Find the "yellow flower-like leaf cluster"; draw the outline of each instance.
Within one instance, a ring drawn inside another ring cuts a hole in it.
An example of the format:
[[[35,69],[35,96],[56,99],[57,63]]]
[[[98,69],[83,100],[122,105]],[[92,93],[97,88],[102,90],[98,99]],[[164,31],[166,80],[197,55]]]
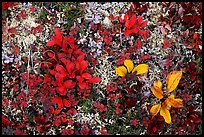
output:
[[[124,75],[125,77],[127,73],[134,73],[135,71],[137,72],[136,75],[143,74],[148,72],[148,65],[146,64],[139,64],[138,66],[134,67],[134,64],[132,60],[125,60],[124,62],[124,66],[120,66],[116,68],[116,74],[123,77]]]
[[[153,87],[151,87],[151,90],[155,97],[157,97],[159,99],[165,99],[162,103],[154,105],[150,110],[150,111],[153,116],[153,117],[159,113],[160,111],[160,115],[163,116],[164,119],[166,123],[170,124],[171,122],[171,116],[169,111],[171,107],[171,106],[177,108],[183,107],[183,100],[179,98],[174,98],[174,96],[172,93],[168,98],[164,98],[164,96],[167,96],[167,94],[173,91],[177,86],[182,76],[182,71],[172,71],[167,77],[166,79],[167,89],[166,93],[164,94],[162,90],[162,85],[161,81],[158,80],[154,81]]]

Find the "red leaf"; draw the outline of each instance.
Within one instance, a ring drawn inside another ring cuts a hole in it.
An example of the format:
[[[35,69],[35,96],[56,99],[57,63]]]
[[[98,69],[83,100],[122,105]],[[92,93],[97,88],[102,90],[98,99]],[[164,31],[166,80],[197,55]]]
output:
[[[139,27],[142,23],[142,16],[138,16],[137,20]]]
[[[2,127],[7,127],[10,123],[10,122],[2,113]]]
[[[170,66],[172,66],[172,61],[171,63],[170,59],[166,59],[166,63],[165,64],[168,69]]]
[[[79,88],[84,89],[86,88],[87,84],[86,82],[78,82]]]
[[[140,26],[142,28],[146,26],[147,26],[148,22],[148,20],[144,21]]]
[[[137,120],[130,120],[131,125],[134,125],[137,129],[139,122],[138,120]]]
[[[85,80],[86,79],[92,78],[92,75],[88,73],[83,73],[82,76]]]
[[[198,39],[198,37],[197,33],[194,33],[193,38],[194,39]]]
[[[133,28],[132,30],[131,28],[131,33],[135,33],[134,34],[138,33],[139,30],[137,28]]]
[[[153,132],[155,133],[157,131],[157,127],[153,127]]]
[[[190,116],[193,120],[193,122],[197,123],[201,123],[202,122],[199,118],[194,115],[190,115]]]
[[[68,37],[68,41],[67,41],[71,48],[73,49],[77,49],[77,46],[74,45],[74,38]]]
[[[47,42],[46,45],[47,46],[52,46],[58,43],[54,40],[51,40]]]
[[[127,38],[132,32],[132,31],[127,29],[124,31],[124,34]]]
[[[69,107],[71,107],[71,105],[70,101],[66,100],[68,99],[63,99],[63,102],[64,106]]]
[[[135,14],[130,18],[130,22],[129,22],[128,26],[125,27],[129,28],[134,27],[134,26],[136,22],[136,15]]]
[[[93,83],[97,83],[101,81],[101,78],[100,77],[96,77],[94,78],[90,78],[88,81],[88,82]]]
[[[54,121],[53,122],[54,125],[58,127],[59,126],[61,125],[61,120],[59,118]]]
[[[80,64],[80,74],[82,74],[82,72],[86,69],[88,65],[88,61],[82,61]]]
[[[75,87],[76,83],[77,82],[73,82],[72,80],[68,80],[64,82],[64,86],[69,89],[71,89]]]
[[[61,117],[61,119],[62,123],[63,123],[67,122],[67,118]]]
[[[70,135],[74,134],[74,131],[72,129],[68,129],[66,128],[62,130],[61,133],[63,135]]]
[[[100,108],[100,102],[98,102],[92,105],[96,108]]]
[[[56,39],[61,42],[62,42],[62,38],[63,40],[62,35],[62,34],[58,28],[55,28]]]
[[[55,55],[51,52],[48,52],[47,55],[51,58],[55,57],[53,56]]]
[[[66,69],[61,65],[57,64],[56,67],[56,71],[58,71],[60,73],[66,73]]]
[[[31,11],[33,13],[35,10],[34,6],[33,8],[32,6],[30,9],[30,13]]]
[[[57,96],[53,98],[52,101],[53,103],[58,105],[58,108],[63,108],[63,102],[61,97]]]
[[[60,109],[55,110],[54,114],[56,115],[60,113],[62,109],[62,108],[57,107]]]
[[[167,39],[165,39],[164,42],[164,49],[171,47],[171,45]]]
[[[71,116],[77,113],[77,110],[73,108],[72,108],[70,109],[69,109],[67,113],[68,113],[68,116]]]
[[[65,96],[67,92],[66,93],[66,88],[63,86],[59,87],[56,88],[56,89],[59,94],[63,96]]]
[[[143,44],[144,43],[140,40],[139,39],[136,43],[135,41],[134,47],[138,48],[136,49],[141,49]]]
[[[118,114],[122,113],[122,109],[121,109],[118,107],[117,106],[115,112],[118,116]]]
[[[48,52],[47,55],[51,58],[55,59],[57,61],[56,57],[55,56],[52,52]]]
[[[49,112],[49,113],[54,114],[54,108],[55,107],[51,106]],[[53,102],[53,101],[52,100],[52,102]]]
[[[66,64],[66,68],[69,74],[70,74],[74,71],[75,67],[75,64],[73,62],[69,61],[70,62]]]
[[[64,79],[64,75],[60,74],[61,73],[56,73],[55,75],[56,81],[58,86],[62,86]]]
[[[139,55],[141,56],[140,61],[140,62],[146,60],[153,58],[150,56],[152,55],[146,54],[147,55],[144,54]]]

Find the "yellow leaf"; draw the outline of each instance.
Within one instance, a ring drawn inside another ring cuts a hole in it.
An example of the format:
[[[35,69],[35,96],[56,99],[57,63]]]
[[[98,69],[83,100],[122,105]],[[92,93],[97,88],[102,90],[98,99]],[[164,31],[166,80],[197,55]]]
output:
[[[162,115],[166,123],[170,124],[171,122],[171,116],[169,110],[165,109],[167,108],[161,107],[160,113],[161,117]]]
[[[160,80],[156,80],[156,82],[155,80],[152,88],[151,86],[151,90],[152,92],[157,98],[162,99],[163,97],[162,84]]]
[[[143,74],[148,72],[148,65],[146,64],[140,64],[134,68],[132,72],[132,73],[136,71],[137,71],[137,74],[135,75]]]
[[[125,76],[127,74],[127,70],[124,66],[120,66],[116,68],[116,74],[120,76]]]
[[[157,104],[153,106],[152,106],[150,110],[150,111],[153,116],[158,115],[156,114],[160,111],[161,105],[162,104]]]
[[[163,98],[163,94],[162,90],[156,87],[155,89],[155,87],[151,87],[151,90],[155,97],[159,98],[157,99],[162,99]]]
[[[162,84],[160,80],[155,80],[153,86],[158,88],[161,89],[162,89]]]
[[[170,73],[167,77],[166,81],[167,85],[167,94],[173,91],[177,86],[182,76],[182,71],[174,71],[170,72]]]
[[[133,60],[126,60],[125,59],[124,64],[127,68],[129,73],[133,70],[134,66],[133,62],[131,61]]]
[[[176,108],[183,107],[183,100],[179,98],[175,99],[173,94],[167,98],[167,100],[168,104],[169,104],[174,107]]]

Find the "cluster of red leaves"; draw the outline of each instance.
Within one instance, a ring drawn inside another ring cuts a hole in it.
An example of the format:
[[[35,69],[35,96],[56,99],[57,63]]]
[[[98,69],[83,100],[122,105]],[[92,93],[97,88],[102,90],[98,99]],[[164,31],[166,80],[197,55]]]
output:
[[[8,10],[8,8],[12,8],[14,6],[18,4],[18,2],[2,2],[2,9],[4,10]]]
[[[148,20],[144,21],[143,22],[142,16],[135,17],[137,16],[132,12],[129,12],[125,14],[124,19],[123,18],[119,18],[120,22],[123,23],[124,23],[125,27],[126,27],[124,33],[124,34],[126,37],[132,34],[138,34],[145,40],[146,40],[148,36],[149,30],[143,30],[144,27],[147,26]]]
[[[130,120],[130,125],[132,125],[136,127],[137,129],[139,125],[139,120],[133,119],[135,120]]]
[[[98,102],[93,105],[94,107],[99,109],[101,113],[105,111],[107,111],[107,107],[106,107],[102,104],[99,102]]]
[[[143,120],[143,124],[147,129],[147,130],[150,135],[154,135],[158,134],[159,131],[164,128],[164,121],[163,123],[164,120],[162,116],[158,115],[152,119],[147,117],[144,117]]]
[[[84,98],[85,97],[89,95],[85,91],[89,90],[92,84],[100,81],[100,77],[94,77],[89,73],[85,71],[87,69],[88,65],[88,61],[85,60],[85,58],[86,54],[79,49],[77,45],[74,44],[74,38],[70,36],[63,37],[61,32],[56,27],[55,32],[55,36],[52,37],[52,40],[48,41],[46,45],[49,46],[57,45],[58,46],[62,49],[62,52],[56,53],[48,52],[48,56],[55,62],[54,66],[55,67],[48,72],[55,77],[57,86],[57,91],[61,96],[65,96],[67,93],[67,89],[71,90],[77,86],[79,87],[79,91],[84,91]],[[68,48],[67,44],[68,45],[70,46]]]
[[[173,118],[176,124],[177,124],[177,128],[173,130],[175,131],[173,132],[177,132],[177,134],[182,135],[191,134],[195,133],[195,130],[199,128],[198,127],[202,122],[201,118],[200,120],[200,114],[201,116],[200,112],[196,111],[194,106],[192,104],[186,108],[181,112],[180,113],[178,109],[174,109],[172,112],[173,116],[172,114],[172,120]],[[182,120],[181,121],[181,116],[182,118],[185,113],[185,118]]]
[[[103,39],[106,45],[109,46],[107,45],[112,45],[112,39],[111,32],[109,31],[105,31],[107,30],[104,31],[100,33],[103,37]]]
[[[198,112],[196,112],[194,107],[191,105],[188,107],[188,111],[187,116],[183,124],[183,126],[187,127],[188,125],[192,128],[190,128],[191,132],[194,132],[195,131],[195,127],[200,123],[202,122],[198,115]]]
[[[202,52],[202,36],[198,34],[195,32],[185,40],[184,43],[185,44],[187,48],[192,49],[200,53]]]
[[[129,47],[129,51],[136,52],[137,50],[142,48],[143,42],[141,40],[137,40],[134,44],[134,45]]]
[[[175,24],[181,23],[183,27],[184,26],[185,26],[185,30],[183,31],[183,35],[185,35],[184,40],[184,44],[189,48],[194,50],[198,52],[202,52],[202,43],[201,39],[202,39],[196,32],[200,27],[202,23],[202,3],[200,2],[181,2],[177,3],[175,2],[166,3],[164,2],[163,4],[165,9],[166,7],[168,11],[169,9],[169,15],[165,17],[161,16],[161,21],[166,22],[165,28],[166,28],[169,30]],[[164,48],[167,48],[171,46],[171,44],[168,44],[167,41],[164,44]],[[161,30],[165,31],[164,27],[163,29],[162,27]],[[163,32],[161,33],[165,33],[167,32]]]
[[[133,7],[131,4],[130,9],[130,10],[134,10],[137,14],[138,12],[138,15],[140,15],[145,12],[147,11],[148,7],[148,3],[144,2],[131,2],[133,3]]]
[[[55,34],[50,41],[47,42],[46,46],[53,46],[53,50],[49,50],[46,52],[49,59],[49,75],[44,78],[44,82],[49,82],[55,86],[56,92],[52,98],[51,96],[51,103],[58,107],[50,106],[49,110],[51,114],[55,115],[55,119],[53,122],[54,125],[58,127],[63,123],[67,122],[72,125],[74,122],[66,118],[77,113],[75,106],[80,102],[75,99],[84,98],[89,96],[91,88],[94,83],[100,82],[100,77],[93,77],[91,72],[89,72],[88,67],[88,61],[85,59],[87,54],[80,50],[78,45],[75,45],[75,41],[73,36],[75,35],[74,29],[69,33],[70,35],[64,37],[58,28],[55,29]],[[74,131],[70,129],[65,129],[60,132],[63,134],[74,134]],[[79,134],[87,134],[89,131],[84,127]],[[67,112],[63,114],[62,109],[66,108]],[[100,109],[102,109],[101,107],[100,105]]]
[[[196,64],[193,62],[189,62],[187,67],[187,71],[190,75],[191,80],[194,81],[196,77],[197,76],[202,73],[200,72],[196,72]]]

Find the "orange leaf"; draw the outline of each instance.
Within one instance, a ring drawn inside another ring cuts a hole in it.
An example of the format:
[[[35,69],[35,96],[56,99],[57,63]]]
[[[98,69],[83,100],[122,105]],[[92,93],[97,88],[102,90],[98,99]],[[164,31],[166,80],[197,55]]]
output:
[[[161,105],[162,104],[157,104],[153,106],[152,106],[150,110],[150,111],[153,116],[158,115],[156,114],[160,111]]]
[[[171,105],[168,101],[167,99],[162,103],[162,107],[168,109],[166,110],[170,110],[171,109]]]
[[[166,123],[170,124],[171,122],[171,116],[169,110],[165,109],[167,108],[161,107],[160,113],[161,117],[162,115]]]
[[[182,71],[174,71],[170,72],[170,73],[167,77],[166,81],[167,85],[167,94],[173,91],[177,86],[182,76]]]
[[[162,99],[163,98],[162,85],[161,81],[157,80],[155,81],[154,82],[153,87],[151,89],[152,92],[157,98]]]
[[[174,107],[176,108],[183,107],[183,100],[178,98],[176,99],[175,99],[173,94],[167,98],[167,100],[168,104],[169,104]]]

